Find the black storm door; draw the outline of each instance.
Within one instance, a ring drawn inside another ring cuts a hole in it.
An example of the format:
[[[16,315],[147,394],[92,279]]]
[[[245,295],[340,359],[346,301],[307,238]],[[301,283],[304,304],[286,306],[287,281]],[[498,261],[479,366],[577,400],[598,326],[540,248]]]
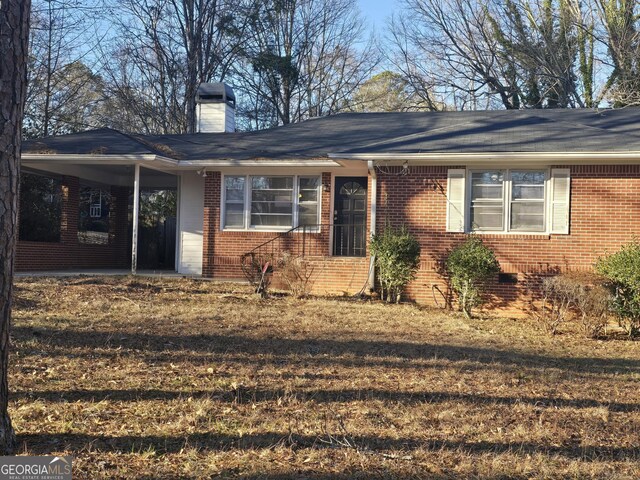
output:
[[[334,216],[334,245],[333,254],[339,256],[350,256],[357,257],[366,255],[366,239],[367,195],[367,177],[335,177]]]

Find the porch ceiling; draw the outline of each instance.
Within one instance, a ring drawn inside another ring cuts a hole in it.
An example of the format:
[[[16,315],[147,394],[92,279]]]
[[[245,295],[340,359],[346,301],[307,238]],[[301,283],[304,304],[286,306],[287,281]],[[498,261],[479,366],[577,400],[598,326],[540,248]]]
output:
[[[101,164],[79,164],[52,162],[45,162],[23,161],[23,170],[27,172],[58,176],[74,176],[91,183],[119,186],[133,186],[135,164],[127,164],[107,165]],[[177,188],[177,176],[163,171],[143,167],[141,171],[141,188],[149,187],[156,188]]]

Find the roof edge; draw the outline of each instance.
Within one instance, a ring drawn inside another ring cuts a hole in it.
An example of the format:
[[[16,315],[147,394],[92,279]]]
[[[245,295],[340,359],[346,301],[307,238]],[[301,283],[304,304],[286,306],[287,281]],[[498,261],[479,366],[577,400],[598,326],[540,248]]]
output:
[[[343,153],[329,153],[329,158],[345,160],[380,161],[402,162],[409,161],[434,165],[439,164],[484,163],[503,163],[513,161],[526,161],[532,163],[546,163],[553,162],[565,164],[596,164],[608,160],[620,161],[622,163],[640,163],[640,151],[630,151],[628,152],[494,152],[472,153],[440,153],[436,152],[414,153]]]
[[[151,153],[147,154],[57,154],[47,153],[45,154],[25,152],[21,154],[22,161],[54,161],[68,163],[82,163],[91,164],[93,163],[128,164],[151,162],[167,163],[175,166],[179,162],[174,159]]]
[[[342,166],[338,161],[327,159],[289,159],[285,160],[261,159],[246,159],[242,160],[222,159],[216,160],[187,160],[178,162],[178,167],[196,168],[211,167],[253,167],[257,166],[264,167],[340,167]]]

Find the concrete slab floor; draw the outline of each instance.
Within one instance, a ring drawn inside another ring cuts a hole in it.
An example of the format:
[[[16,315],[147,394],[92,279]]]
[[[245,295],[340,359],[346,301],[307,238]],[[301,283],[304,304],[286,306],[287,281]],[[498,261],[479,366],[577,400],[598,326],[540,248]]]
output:
[[[15,277],[61,277],[84,276],[127,276],[132,275],[130,269],[75,269],[71,270],[34,271],[15,272]],[[164,270],[138,270],[135,276],[156,277],[189,278],[202,278],[198,275],[187,275],[178,273],[174,271]]]

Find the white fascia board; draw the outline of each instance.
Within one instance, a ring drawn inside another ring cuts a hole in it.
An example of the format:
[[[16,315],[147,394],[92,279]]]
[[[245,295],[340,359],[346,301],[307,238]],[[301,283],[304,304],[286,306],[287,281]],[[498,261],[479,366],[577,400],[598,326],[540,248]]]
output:
[[[432,165],[454,165],[491,164],[510,163],[515,161],[533,164],[548,164],[552,163],[565,165],[596,164],[608,163],[625,164],[640,164],[640,152],[531,152],[523,153],[414,153],[410,154],[378,153],[366,154],[362,153],[354,154],[329,154],[329,158],[371,161],[385,161],[387,165],[401,164],[409,161],[413,164]]]
[[[342,167],[340,163],[333,160],[323,159],[278,160],[229,160],[212,160],[190,161],[178,161],[178,167],[198,170],[204,168],[227,167],[318,167]]]
[[[114,155],[88,154],[38,154],[25,152],[20,155],[23,162],[53,162],[79,164],[125,165],[140,163],[148,163],[152,162],[174,167],[178,165],[178,161],[170,158],[152,154],[136,154]]]
[[[38,154],[25,152],[20,157],[25,164],[34,163],[42,163],[81,164],[89,165],[93,164],[108,165],[133,165],[137,163],[151,167],[151,165],[174,170],[199,170],[203,168],[228,167],[300,167],[307,168],[344,167],[341,163],[333,160],[324,158],[316,159],[264,160],[257,159],[245,160],[222,159],[216,160],[177,160],[153,154],[133,155],[71,154]]]

